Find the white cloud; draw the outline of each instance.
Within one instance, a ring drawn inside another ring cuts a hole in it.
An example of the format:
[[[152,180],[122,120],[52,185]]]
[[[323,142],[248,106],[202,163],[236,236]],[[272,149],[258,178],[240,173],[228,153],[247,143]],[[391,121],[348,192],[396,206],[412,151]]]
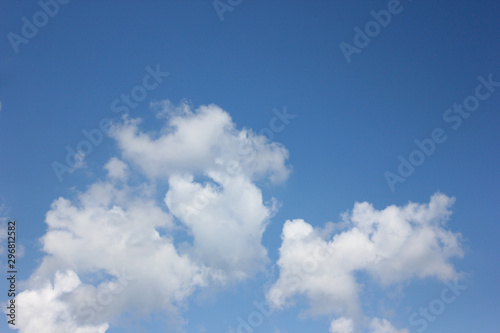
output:
[[[342,317],[332,321],[330,327],[330,333],[353,333],[354,329],[354,324],[352,319],[350,318],[349,318]]]
[[[127,171],[128,167],[124,162],[115,157],[114,157],[109,160],[109,162],[103,167],[107,170],[109,178],[124,180],[126,179],[128,175]]]
[[[260,180],[281,181],[291,172],[285,163],[289,153],[285,148],[245,129],[238,130],[227,113],[215,105],[203,106],[194,111],[185,104],[175,107],[165,101],[160,103],[160,119],[166,122],[159,133],[145,133],[139,129],[140,120],[126,120],[112,131],[122,157],[112,157],[104,167],[108,173],[106,180],[93,183],[74,199],[61,198],[55,199],[46,215],[47,232],[41,239],[42,248],[46,255],[27,283],[28,288],[18,295],[24,307],[19,310],[26,315],[19,317],[20,333],[36,331],[57,332],[104,333],[111,321],[130,310],[140,315],[159,312],[176,317],[195,293],[203,288],[218,287],[246,279],[265,268],[269,261],[266,248],[262,244],[262,236],[278,205],[273,198],[266,202],[256,182]],[[456,278],[458,274],[448,259],[462,256],[459,235],[444,229],[454,199],[436,193],[428,205],[410,204],[403,207],[390,206],[380,212],[367,203],[356,203],[351,213],[338,225],[329,224],[323,229],[317,229],[300,219],[285,222],[279,261],[280,277],[266,295],[275,307],[284,308],[298,295],[306,296],[310,304],[309,314],[341,316],[330,324],[330,333],[352,333],[364,317],[359,300],[362,287],[354,276],[357,271],[365,271],[383,286],[418,277],[434,276],[442,280]],[[406,330],[396,330],[387,320],[375,318],[368,324],[373,333],[404,333]],[[143,184],[132,186],[128,180],[144,177],[148,179]],[[174,242],[174,232],[183,236],[183,242]]]
[[[190,249],[191,256],[198,259],[209,266],[220,270],[223,274],[224,279],[243,279],[262,269],[267,261],[267,251],[261,244],[262,235],[265,230],[268,220],[274,212],[274,207],[264,205],[261,191],[245,177],[241,176],[232,177],[230,181],[222,182],[216,173],[210,173],[211,179],[220,181],[203,185],[193,181],[193,177],[170,177],[169,188],[165,201],[170,211],[188,228],[194,239],[193,245]]]
[[[278,263],[280,270],[280,277],[267,294],[269,301],[280,309],[287,306],[294,295],[304,295],[308,297],[311,303],[311,312],[315,314],[325,314],[336,313],[341,315],[345,313],[354,317],[358,312],[358,286],[350,271],[357,265],[355,256],[346,256],[347,252],[337,249],[332,255],[328,254],[334,250],[333,243],[323,240],[311,225],[301,219],[286,222],[283,228],[282,238],[283,242],[280,249],[280,256]],[[351,247],[355,250],[357,246],[342,242],[348,247],[345,251],[349,251]]]
[[[375,318],[373,318],[370,323],[370,332],[373,333],[409,333],[409,329],[396,329],[390,322],[385,319]]]
[[[124,158],[139,166],[150,177],[168,177],[175,174],[189,173],[195,175],[204,175],[208,170],[225,171],[232,164],[237,164],[240,172],[252,180],[268,178],[272,181],[281,181],[287,178],[290,171],[284,162],[288,157],[288,151],[280,144],[268,141],[264,136],[260,136],[247,129],[238,130],[227,112],[215,105],[202,106],[192,112],[186,104],[178,107],[181,111],[171,111],[171,104],[167,100],[166,122],[160,133],[145,133],[139,130],[139,120],[127,120],[124,124],[116,126],[112,132],[112,136],[116,139]]]
[[[167,99],[163,100],[150,102],[150,108],[156,112],[157,118],[162,119],[167,119],[174,116],[185,116],[191,113],[191,107],[187,100],[183,100],[177,105],[173,104],[170,100]]]
[[[269,220],[276,210],[276,202],[264,203],[261,191],[253,182],[264,177],[274,181],[281,181],[289,175],[289,169],[285,164],[288,154],[287,150],[279,144],[267,141],[265,137],[256,135],[251,130],[238,130],[227,112],[214,105],[203,106],[194,111],[184,102],[177,107],[167,100],[155,103],[155,107],[160,108],[160,118],[165,120],[165,125],[159,134],[141,132],[138,127],[139,122],[134,120],[127,121],[122,125],[116,127],[113,133],[122,152],[123,158],[138,166],[150,178],[168,178],[169,188],[165,200],[170,212],[185,226],[194,239],[193,244],[187,248],[191,257],[218,271],[221,282],[243,279],[262,269],[268,260],[266,250],[261,244],[262,235]]]
[[[279,278],[267,293],[267,299],[279,309],[288,306],[295,295],[305,295],[310,304],[309,314],[322,315],[334,314],[358,320],[363,316],[359,300],[361,288],[355,277],[355,272],[364,271],[371,275],[383,286],[414,278],[435,277],[441,280],[455,279],[459,276],[449,259],[463,255],[460,243],[460,235],[446,230],[445,224],[451,213],[450,208],[455,200],[442,194],[436,194],[432,196],[429,204],[420,204],[410,203],[403,207],[390,206],[380,212],[367,203],[356,203],[350,215],[346,215],[343,222],[349,225],[348,229],[335,235],[331,239],[323,237],[321,232],[302,220],[287,221],[283,227],[282,242],[278,264],[280,271]],[[374,327],[386,327],[385,322],[377,323]]]
[[[237,130],[226,112],[215,106],[201,107],[194,112],[182,106],[163,117],[167,123],[159,135],[141,133],[139,129],[140,120],[125,120],[124,124],[116,126],[113,136],[117,141],[124,160],[112,157],[104,167],[109,172],[106,180],[96,182],[74,199],[57,198],[46,215],[47,232],[41,239],[42,248],[46,255],[27,283],[28,289],[18,295],[31,305],[25,310],[29,315],[22,318],[20,333],[31,333],[35,327],[46,324],[50,332],[66,332],[69,324],[80,332],[104,332],[110,321],[133,308],[139,316],[159,311],[177,317],[189,298],[198,290],[216,285],[220,286],[247,278],[264,268],[268,261],[266,249],[261,245],[262,235],[270,218],[276,210],[275,200],[265,203],[261,191],[254,182],[258,179],[282,180],[288,176],[289,170],[284,163],[289,153],[281,145],[271,143],[247,130]],[[176,244],[172,233],[185,231],[193,240]],[[131,186],[127,180],[146,175],[149,180],[138,186]],[[135,164],[139,168],[128,168],[128,162]],[[168,180],[168,188],[163,188],[163,183],[163,179]],[[62,288],[67,283],[71,288]],[[164,202],[157,199],[164,196]]]
[[[11,325],[11,328],[16,328],[23,332],[58,333],[65,333],[69,332],[80,333],[104,333],[108,328],[108,324],[92,325],[93,324],[82,325],[76,322],[68,304],[62,300],[64,296],[73,291],[82,283],[75,272],[69,270],[62,272],[56,272],[53,286],[48,280],[44,281],[44,285],[36,289],[27,289],[16,297],[16,303],[18,308],[17,313],[18,318],[15,326]]]
[[[42,238],[43,249],[47,254],[41,265],[32,277],[30,283],[34,288],[27,294],[37,297],[46,293],[47,286],[40,287],[40,281],[51,280],[61,269],[72,269],[75,275],[89,276],[87,283],[71,289],[71,295],[67,295],[63,301],[56,292],[57,302],[65,303],[70,314],[79,318],[78,323],[83,327],[90,324],[102,327],[106,322],[124,311],[130,310],[132,305],[138,307],[145,313],[152,311],[175,312],[176,305],[181,303],[194,292],[197,287],[204,286],[209,280],[209,269],[194,263],[188,256],[177,251],[170,236],[160,236],[160,232],[168,232],[174,227],[172,217],[164,211],[150,198],[148,189],[125,188],[120,190],[108,183],[95,183],[74,202],[61,198],[55,200],[47,216],[48,231]],[[126,286],[121,286],[122,292],[113,295],[111,302],[103,301],[104,305],[93,309],[91,303],[99,303],[99,293],[103,290],[114,290],[124,270],[134,278],[127,278]],[[42,320],[34,309],[25,326],[29,327]],[[40,316],[46,316],[45,311],[39,311]],[[60,316],[54,312],[53,316]]]

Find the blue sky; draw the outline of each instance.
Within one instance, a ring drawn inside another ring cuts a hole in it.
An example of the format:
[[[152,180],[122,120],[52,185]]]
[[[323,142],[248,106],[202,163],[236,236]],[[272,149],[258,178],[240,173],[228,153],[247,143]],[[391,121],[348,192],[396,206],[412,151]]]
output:
[[[275,312],[251,330],[258,332],[493,332],[498,327],[499,227],[498,131],[500,6],[494,1],[317,1],[78,1],[58,2],[52,16],[36,14],[43,10],[39,2],[1,0],[0,164],[0,200],[3,231],[7,219],[17,219],[18,272],[19,332],[63,332],[68,321],[91,332],[120,332],[135,331],[238,332],[239,318],[247,319],[256,309],[254,301],[276,306]],[[130,266],[137,276],[87,323],[74,312],[109,283],[119,283],[120,254],[133,256]],[[334,253],[290,286],[285,279],[290,268],[306,263],[316,243],[335,249]],[[67,147],[77,151],[88,140],[82,132],[102,133],[99,126],[103,118],[113,121],[113,129],[81,156],[75,168],[66,164]],[[195,217],[185,215],[181,208],[201,187],[215,191]],[[37,314],[45,300],[43,291],[54,293],[53,313],[43,313],[48,322],[41,327],[21,314]],[[441,301],[449,280],[467,286],[451,303]],[[410,316],[431,304],[446,306],[432,321]],[[217,179],[232,159],[238,161],[242,169],[230,174],[228,184]],[[375,18],[370,11],[391,13],[375,32],[365,30]],[[424,158],[407,176],[397,171],[402,159],[407,160]],[[332,286],[348,290],[335,276],[348,279],[355,290],[342,298]],[[416,211],[402,213],[409,201],[428,211],[422,221]],[[254,147],[255,159],[238,150],[243,137]],[[124,211],[125,220],[113,226],[113,207]],[[277,288],[286,294],[286,303],[276,301],[270,293]],[[23,26],[45,18],[35,33]],[[6,265],[6,237],[2,233],[2,267]],[[372,227],[361,241],[354,236],[368,224]],[[56,176],[54,161],[71,171]],[[428,143],[428,154],[420,152],[415,140]],[[7,302],[7,283],[2,282],[1,302]],[[140,96],[127,107],[122,95]],[[361,46],[357,28],[371,41]],[[346,56],[342,43],[358,50]],[[385,208],[395,204],[399,213],[393,216]],[[436,129],[442,142],[429,143]],[[386,180],[388,172],[405,182]],[[472,111],[453,109],[464,102]],[[95,241],[108,236],[109,247]],[[356,203],[369,202],[375,211],[364,206]],[[89,256],[104,257],[98,264]],[[113,238],[117,229],[126,236]],[[423,248],[411,252],[416,243]],[[149,283],[150,292],[140,288]],[[8,331],[6,319],[0,325]]]

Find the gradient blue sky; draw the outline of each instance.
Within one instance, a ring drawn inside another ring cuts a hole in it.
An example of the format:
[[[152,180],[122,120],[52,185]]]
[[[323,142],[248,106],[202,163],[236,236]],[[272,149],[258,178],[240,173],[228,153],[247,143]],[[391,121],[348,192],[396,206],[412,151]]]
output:
[[[52,161],[64,162],[67,144],[73,148],[85,138],[81,131],[97,128],[102,118],[119,119],[110,106],[113,100],[142,82],[147,66],[158,66],[170,75],[129,113],[133,117],[143,117],[145,130],[160,128],[148,102],[167,99],[176,104],[186,98],[194,107],[214,103],[229,113],[237,127],[258,130],[269,126],[275,108],[298,116],[273,139],[288,148],[292,172],[286,181],[278,186],[261,185],[265,200],[274,197],[282,204],[261,239],[271,260],[265,272],[221,290],[198,293],[189,298],[182,312],[185,332],[228,332],[253,310],[252,301],[265,299],[265,291],[276,279],[281,233],[285,220],[300,218],[317,227],[340,220],[340,214],[353,208],[355,202],[369,201],[379,211],[390,205],[404,205],[408,202],[426,203],[437,190],[456,199],[447,229],[462,234],[465,257],[452,261],[458,271],[467,273],[467,290],[426,328],[426,332],[496,332],[499,326],[500,267],[499,185],[498,168],[500,87],[455,131],[442,117],[446,110],[474,93],[480,75],[500,82],[500,4],[495,1],[401,1],[402,11],[347,64],[339,45],[342,41],[353,45],[354,27],[362,27],[372,19],[369,11],[387,9],[387,1],[243,1],[220,20],[211,1],[70,1],[15,54],[7,33],[21,34],[23,16],[30,18],[41,8],[35,1],[0,1],[1,16],[0,69],[0,197],[4,216],[18,220],[18,243],[25,251],[19,265],[19,279],[28,280],[44,256],[39,240],[46,232],[45,215],[57,197],[71,198],[104,175],[103,165],[118,152],[115,142],[108,137],[86,157],[86,167],[65,175],[60,183],[51,166]],[[439,296],[444,284],[433,278],[407,280],[396,301],[388,296],[399,287],[380,288],[361,275],[369,291],[361,298],[365,312],[379,317],[387,310],[394,326],[417,332],[408,322],[409,314]],[[327,332],[332,316],[298,318],[308,303],[299,296],[295,305],[272,315],[256,332]],[[429,138],[434,128],[442,128],[448,137],[404,183],[398,183],[392,192],[384,177],[385,171],[397,172],[399,154],[406,158],[416,148],[414,140]],[[159,314],[127,324],[133,331],[164,332],[166,316]],[[107,332],[127,331],[118,324]],[[6,300],[6,292],[0,290],[2,302]],[[2,331],[8,326],[1,320]]]

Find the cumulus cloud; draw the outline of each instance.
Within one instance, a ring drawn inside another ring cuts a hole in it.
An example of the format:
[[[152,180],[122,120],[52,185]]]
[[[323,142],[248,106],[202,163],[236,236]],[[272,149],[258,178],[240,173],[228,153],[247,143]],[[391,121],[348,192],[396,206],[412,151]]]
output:
[[[330,333],[353,333],[354,328],[353,319],[349,318],[342,317],[332,321],[330,327]]]
[[[128,177],[127,171],[128,167],[127,164],[115,157],[114,157],[109,160],[109,161],[104,167],[107,171],[109,177],[115,179],[124,180]]]
[[[68,304],[64,311],[70,313],[83,328],[90,324],[100,328],[111,318],[130,309],[131,305],[137,306],[145,313],[156,311],[174,311],[176,305],[183,301],[194,292],[195,288],[205,285],[209,278],[209,269],[194,263],[187,255],[177,252],[171,236],[161,236],[160,233],[168,233],[174,226],[172,217],[154,202],[148,188],[143,189],[129,188],[118,189],[109,183],[99,182],[92,185],[73,202],[63,198],[56,199],[46,217],[48,230],[42,239],[43,250],[47,255],[29,283],[36,287],[20,294],[27,300],[42,298],[48,293],[52,293],[54,302]],[[51,291],[45,286],[40,287],[40,281],[53,279],[63,269],[72,270],[72,280],[77,281],[77,275],[88,277],[85,284],[78,283],[64,296],[56,290]],[[44,311],[37,312],[33,310],[26,326],[34,325],[45,317]],[[124,290],[118,293],[114,293],[119,287]],[[123,279],[124,274],[130,277]],[[55,318],[61,317],[54,313]]]
[[[27,283],[28,287],[19,296],[25,305],[26,316],[20,319],[20,333],[27,333],[47,326],[47,332],[104,332],[114,318],[134,308],[139,315],[160,311],[175,317],[197,290],[214,286],[218,287],[248,278],[264,268],[268,262],[267,253],[261,242],[263,232],[277,208],[276,200],[265,201],[255,181],[267,179],[271,181],[282,180],[288,176],[289,169],[285,164],[288,154],[285,148],[245,129],[238,130],[227,113],[213,104],[193,111],[182,105],[172,110],[172,105],[166,102],[167,111],[159,118],[166,122],[159,134],[145,133],[139,129],[140,120],[126,120],[114,128],[113,135],[121,152],[121,158],[113,157],[104,165],[109,176],[92,184],[73,199],[59,198],[54,201],[46,215],[47,232],[41,238],[42,248],[46,255]],[[147,178],[141,185],[132,185],[129,179]],[[182,234],[183,241],[176,243],[173,235]]]
[[[47,280],[42,286],[34,290],[28,289],[17,296],[16,301],[18,308],[18,318],[15,326],[11,325],[11,328],[16,328],[23,332],[58,333],[65,333],[69,332],[80,333],[104,333],[108,329],[109,325],[105,323],[98,325],[85,324],[81,325],[75,320],[68,303],[64,302],[62,298],[76,289],[82,283],[75,272],[69,270],[62,272],[58,271],[55,275],[54,284]]]
[[[189,249],[192,257],[222,272],[225,278],[240,280],[252,275],[263,268],[267,261],[267,251],[261,244],[262,235],[265,230],[268,221],[275,209],[274,205],[269,206],[264,205],[261,191],[244,176],[235,176],[226,182],[222,181],[219,174],[214,172],[209,174],[212,180],[219,181],[214,185],[209,183],[204,185],[194,182],[192,176],[186,177],[170,177],[169,184],[169,190],[165,198],[166,204],[171,212],[188,228],[194,239],[193,246]]]
[[[348,226],[346,230],[328,238],[319,230],[302,220],[287,221],[283,228],[279,261],[280,276],[267,293],[267,299],[279,309],[288,306],[296,295],[306,296],[310,305],[309,314],[318,315],[327,315],[334,314],[358,321],[363,316],[359,300],[361,287],[355,276],[355,272],[365,272],[372,276],[376,282],[384,286],[416,278],[433,277],[443,280],[455,279],[460,275],[450,262],[450,258],[463,256],[459,234],[446,230],[445,225],[451,213],[450,209],[454,199],[439,193],[432,196],[428,204],[410,203],[403,207],[390,206],[382,210],[377,210],[369,203],[356,203],[351,213],[345,215],[343,223]],[[391,332],[386,321],[373,321],[371,325],[376,332]],[[334,322],[334,328],[347,322]]]
[[[56,198],[46,215],[47,232],[40,239],[45,256],[26,284],[27,288],[18,295],[20,333],[52,332],[102,333],[121,315],[130,311],[140,315],[161,312],[176,318],[198,290],[224,286],[244,280],[263,270],[269,261],[266,248],[262,244],[262,236],[279,205],[274,198],[265,199],[259,185],[261,181],[280,182],[288,177],[291,169],[285,164],[289,153],[282,145],[272,142],[248,129],[238,129],[227,112],[214,105],[202,106],[194,111],[186,102],[176,106],[166,100],[155,104],[162,127],[157,133],[141,130],[141,119],[126,119],[110,131],[119,149],[119,156],[112,156],[104,166],[108,176],[91,184],[74,198]],[[266,296],[276,309],[289,306],[296,296],[306,296],[310,305],[308,314],[338,316],[330,325],[330,333],[356,333],[364,317],[360,302],[362,286],[356,279],[356,272],[365,272],[384,287],[413,278],[435,277],[444,280],[456,278],[459,274],[450,262],[450,258],[462,256],[460,235],[446,230],[446,222],[450,216],[453,199],[436,193],[427,204],[409,204],[403,207],[391,206],[379,211],[367,203],[357,203],[341,223],[319,229],[300,219],[288,221],[284,224],[278,264],[280,275]],[[366,324],[372,333],[404,333],[385,319],[374,318]],[[137,179],[145,180],[137,185]]]
[[[172,107],[170,102],[166,102],[166,123],[159,133],[146,133],[139,129],[140,120],[128,120],[114,128],[112,135],[116,140],[122,152],[123,157],[141,168],[145,174],[151,177],[168,177],[175,174],[189,173],[195,175],[204,175],[208,170],[223,171],[231,164],[237,164],[242,174],[253,180],[268,178],[273,182],[285,180],[290,172],[285,162],[288,157],[288,151],[280,144],[268,141],[265,136],[257,135],[251,130],[244,129],[238,130],[227,112],[215,105],[202,106],[193,111],[185,104],[176,108],[177,111],[171,111]]]

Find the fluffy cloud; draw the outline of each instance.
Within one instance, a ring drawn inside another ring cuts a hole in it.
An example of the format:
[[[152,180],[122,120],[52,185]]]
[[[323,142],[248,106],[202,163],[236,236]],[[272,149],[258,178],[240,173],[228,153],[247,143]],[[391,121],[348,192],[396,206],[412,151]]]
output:
[[[165,103],[167,110],[161,115],[166,124],[158,135],[139,131],[139,120],[125,120],[123,124],[115,126],[113,133],[123,158],[112,157],[104,167],[108,173],[107,178],[94,183],[74,199],[57,198],[46,215],[47,232],[41,239],[42,248],[46,255],[27,283],[28,288],[19,295],[27,315],[20,319],[20,333],[27,333],[43,327],[49,332],[63,332],[100,333],[106,331],[110,321],[133,308],[140,315],[155,312],[163,312],[176,317],[188,299],[198,290],[212,286],[221,286],[247,278],[264,268],[268,261],[266,249],[261,245],[262,235],[270,219],[276,210],[276,202],[272,199],[266,203],[255,181],[265,179],[272,181],[282,180],[288,176],[289,170],[285,163],[288,153],[283,146],[270,142],[248,130],[237,130],[226,112],[215,106],[204,106],[193,112],[184,104],[172,110],[171,104]],[[132,181],[145,176],[147,180],[139,185],[132,185]],[[173,234],[192,241],[175,242]]]
[[[193,237],[193,243],[185,248],[193,259],[218,271],[220,282],[243,279],[262,269],[267,261],[267,251],[261,244],[262,235],[269,220],[276,210],[276,202],[264,203],[262,194],[255,181],[268,178],[271,182],[284,180],[289,175],[289,168],[284,164],[289,154],[284,147],[246,129],[238,130],[227,112],[214,105],[202,106],[193,112],[185,102],[175,107],[167,100],[156,104],[161,119],[165,119],[165,124],[159,133],[145,133],[138,130],[139,121],[129,120],[115,128],[112,134],[121,149],[123,158],[136,166],[151,178],[168,179],[169,188],[164,200],[169,210]]]
[[[106,181],[93,184],[73,202],[62,198],[56,199],[46,217],[48,231],[41,239],[44,251],[47,255],[29,283],[35,287],[22,293],[20,297],[33,305],[32,315],[24,327],[37,326],[39,321],[52,317],[35,310],[38,303],[32,301],[50,296],[58,306],[54,308],[53,318],[62,318],[67,315],[76,318],[76,324],[83,328],[90,325],[102,328],[108,320],[129,309],[132,304],[146,313],[156,311],[168,311],[175,312],[175,306],[183,302],[198,287],[202,287],[209,281],[210,269],[195,263],[185,254],[179,253],[173,243],[172,237],[166,235],[174,226],[172,217],[153,201],[150,188],[126,188],[118,189]],[[58,292],[57,284],[58,271],[72,269],[71,279],[65,278],[59,281],[75,281],[73,288],[65,290],[65,294]],[[51,280],[55,276],[56,281],[52,289],[39,281]],[[80,284],[77,274],[86,277],[87,283]],[[64,319],[60,324],[68,325]]]
[[[336,234],[331,238],[324,238],[321,232],[302,220],[287,221],[283,227],[282,242],[278,264],[280,271],[279,278],[267,293],[268,300],[278,308],[282,308],[290,304],[290,300],[296,295],[305,295],[310,303],[309,313],[316,315],[325,315],[334,314],[358,320],[363,316],[359,301],[361,287],[355,277],[355,273],[361,271],[366,272],[382,285],[388,285],[414,278],[435,277],[441,280],[450,280],[459,276],[450,262],[451,257],[461,257],[463,254],[460,243],[460,235],[445,229],[445,224],[451,213],[450,208],[455,200],[439,193],[432,196],[429,204],[420,204],[410,203],[403,207],[390,206],[381,211],[374,209],[370,203],[356,203],[350,215],[345,215],[343,223],[348,226],[346,230]],[[392,332],[386,321],[373,321],[371,325],[376,332]],[[347,326],[345,321],[334,321],[334,328]]]
[[[353,333],[354,327],[353,319],[349,318],[342,317],[332,321],[330,327],[330,333]]]
[[[75,319],[68,304],[61,299],[76,289],[82,283],[74,271],[58,272],[55,275],[55,280],[53,286],[48,280],[40,287],[35,290],[28,289],[17,296],[16,301],[18,305],[18,318],[15,326],[10,327],[16,328],[23,332],[57,333],[65,333],[69,332],[80,333],[104,333],[108,328],[108,324],[95,325],[87,324],[80,325]]]
[[[159,133],[146,133],[139,130],[139,120],[128,120],[114,128],[112,135],[117,141],[124,158],[139,166],[148,177],[162,177],[167,178],[172,175],[187,173],[197,175],[204,175],[208,170],[221,171],[225,170],[232,164],[237,164],[240,172],[252,180],[256,180],[268,177],[272,181],[281,181],[287,178],[289,170],[285,163],[289,152],[280,144],[268,141],[264,136],[260,136],[249,130],[244,129],[238,130],[227,112],[215,105],[202,106],[193,112],[185,103],[173,111],[170,102],[165,102],[159,105],[164,105],[166,117],[166,123]]]
[[[238,129],[227,113],[215,105],[203,106],[194,111],[185,103],[175,107],[166,100],[155,106],[160,107],[159,118],[166,123],[158,133],[141,131],[140,120],[126,119],[111,130],[120,150],[120,157],[112,157],[105,166],[108,177],[92,184],[74,199],[57,198],[46,215],[47,231],[41,239],[42,248],[46,255],[27,283],[28,288],[18,295],[20,333],[55,332],[104,333],[112,321],[133,308],[138,315],[160,312],[176,317],[193,294],[204,288],[219,287],[251,277],[269,262],[266,249],[262,244],[262,236],[278,205],[273,198],[266,202],[258,185],[260,181],[283,181],[289,174],[289,168],[285,163],[289,153],[284,147],[246,129]],[[297,294],[309,299],[311,315],[339,315],[330,325],[330,333],[353,333],[364,319],[359,299],[362,287],[356,279],[356,272],[366,272],[382,285],[389,285],[417,277],[435,277],[442,280],[455,278],[459,275],[450,263],[450,258],[462,256],[459,235],[444,229],[454,200],[437,193],[428,204],[409,204],[403,207],[390,206],[380,212],[367,203],[356,203],[351,213],[338,225],[320,231],[301,219],[285,222],[279,261],[280,277],[267,293],[268,300],[277,308],[287,307]],[[385,319],[374,318],[366,326],[374,333],[406,333],[396,329]],[[338,226],[345,228],[331,237],[326,231],[338,230]],[[137,179],[147,179],[137,186]]]
[[[275,210],[274,204],[268,207],[264,205],[261,191],[244,176],[235,176],[226,182],[221,181],[218,173],[210,173],[210,179],[220,181],[214,184],[208,183],[204,185],[194,182],[192,176],[184,177],[169,177],[169,190],[165,199],[166,204],[171,212],[188,228],[194,239],[193,245],[190,249],[191,256],[211,267],[221,271],[226,279],[233,279],[240,280],[252,275],[263,268],[267,260],[267,251],[261,244],[262,235],[269,219]]]
[[[120,160],[115,157],[114,157],[110,159],[110,161],[103,167],[107,170],[109,178],[124,180],[127,178],[127,171],[128,167],[127,164]]]

